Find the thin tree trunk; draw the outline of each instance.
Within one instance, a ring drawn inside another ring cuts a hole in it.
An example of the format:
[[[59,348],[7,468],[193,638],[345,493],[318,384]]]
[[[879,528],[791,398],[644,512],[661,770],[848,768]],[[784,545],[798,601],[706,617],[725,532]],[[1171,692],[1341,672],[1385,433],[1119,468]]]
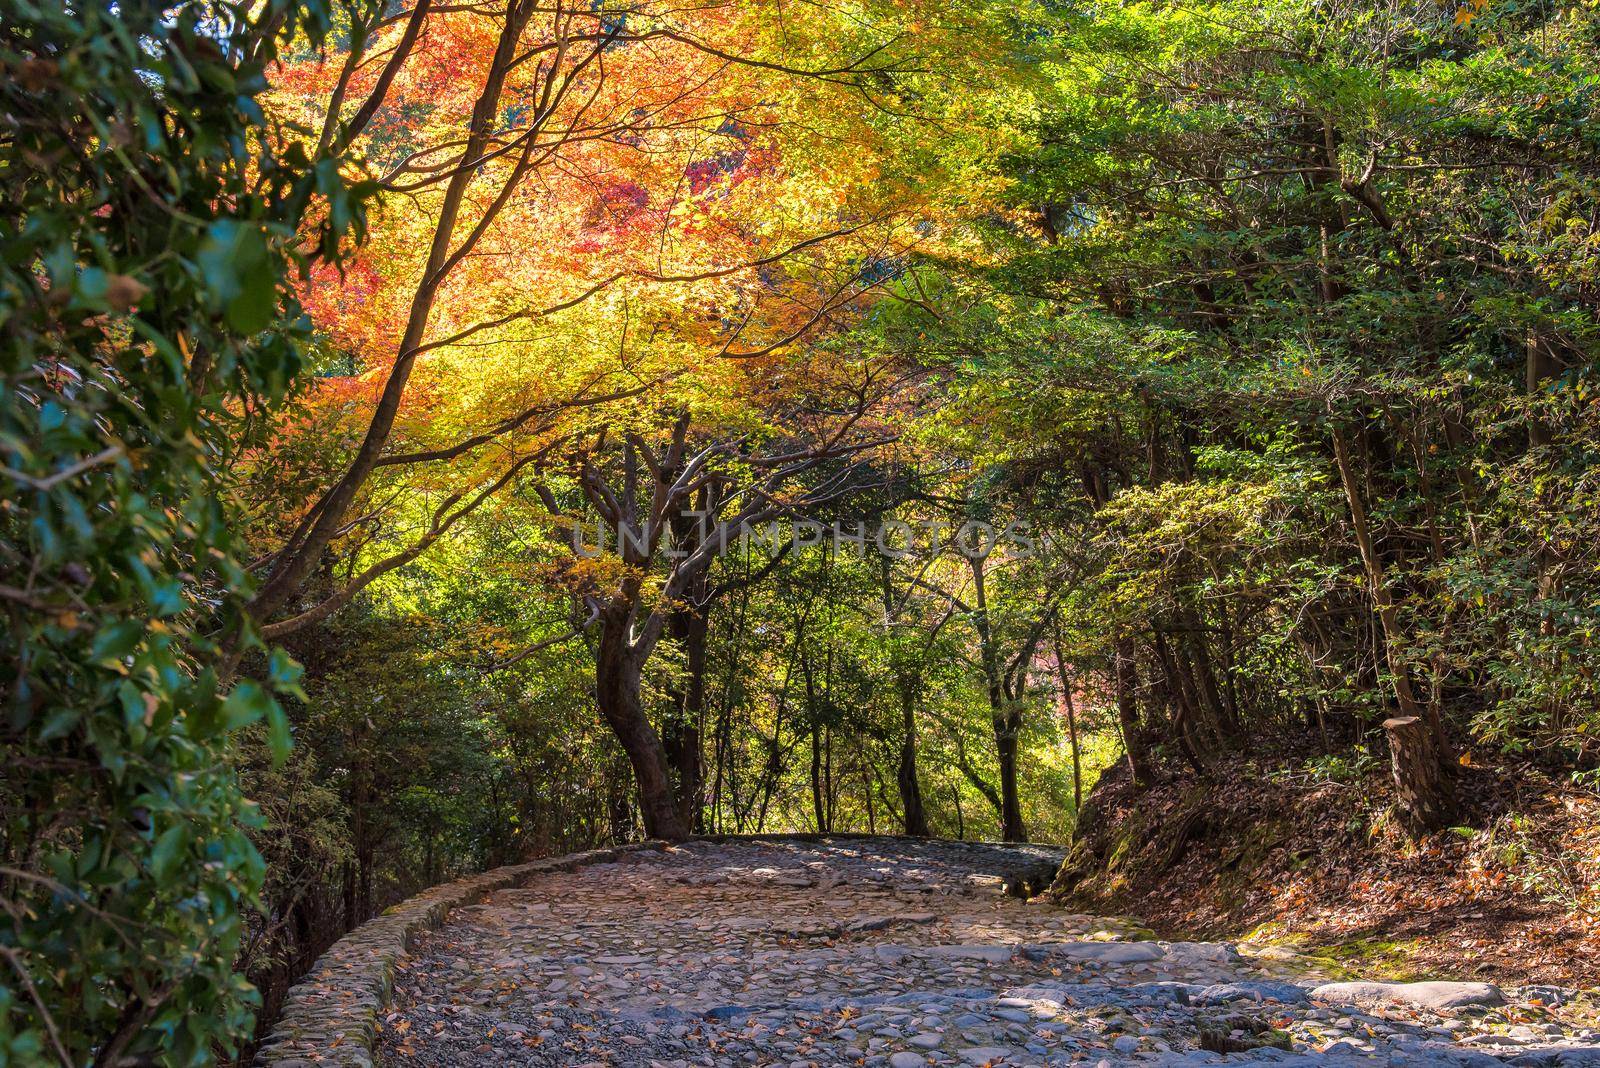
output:
[[[1173,730],[1184,756],[1197,773],[1206,774],[1206,755],[1212,740],[1212,732],[1204,729],[1210,726],[1204,716],[1190,676],[1180,658],[1175,654],[1160,626],[1152,626],[1152,646],[1162,670],[1173,709],[1171,720]]]
[[[731,751],[731,709],[734,691],[733,684],[741,654],[744,625],[749,603],[749,589],[744,587],[725,648],[727,668],[722,677],[721,699],[718,705],[717,721],[714,729],[715,775],[712,793],[712,813],[715,829],[720,833],[726,828],[723,816],[725,774],[729,793],[737,793]],[[737,796],[734,801],[737,820]]]
[[[685,656],[685,676],[672,692],[673,714],[663,728],[665,752],[675,785],[675,797],[685,823],[696,833],[704,830],[704,786],[703,727],[705,712],[705,681],[707,658],[708,621],[703,612],[685,608],[674,612],[668,622],[668,634],[680,644]]]
[[[1382,652],[1389,669],[1402,718],[1415,717],[1428,723],[1435,736],[1434,751],[1447,760],[1450,754],[1442,723],[1436,709],[1425,709],[1413,690],[1408,668],[1400,652],[1403,644],[1398,611],[1386,578],[1382,562],[1378,557],[1346,441],[1340,428],[1335,424],[1332,428],[1333,451],[1351,515],[1353,531],[1366,574],[1370,593],[1382,632]]]
[[[1027,832],[1021,814],[1018,787],[1017,763],[1019,743],[1020,713],[1016,703],[1006,700],[1001,678],[998,653],[988,615],[984,560],[973,556],[969,561],[975,585],[974,626],[978,634],[980,658],[985,677],[998,764],[1002,840],[1010,842],[1026,842]]]
[[[828,725],[824,729],[823,792],[827,828],[830,832],[834,826],[836,815],[836,789],[834,781],[833,744],[832,726]]]
[[[820,726],[814,719],[810,728],[810,781],[815,828],[818,832],[826,833],[828,829],[826,807],[823,790],[822,760]]]
[[[1113,647],[1114,668],[1113,673],[1119,727],[1133,783],[1136,788],[1144,789],[1153,783],[1153,777],[1138,713],[1138,672],[1132,638],[1123,637],[1116,640]]]
[[[1081,755],[1071,683],[1066,666],[1060,632],[1059,619],[1052,614],[1051,624],[1053,649],[1068,729],[1070,748],[1072,759],[1074,795],[1074,816],[1082,807],[1082,795]]]
[[[896,777],[896,782],[902,805],[905,835],[926,837],[931,834],[918,776],[917,761],[918,738],[917,734],[916,709],[922,686],[920,673],[902,668],[896,671],[896,684],[900,701],[901,731]],[[886,626],[891,624],[895,608],[889,557],[880,557],[883,602]]]
[[[868,833],[876,835],[876,814],[873,799],[872,785],[865,760],[861,765],[863,783],[864,797],[868,822]]]
[[[605,781],[607,800],[607,812],[611,841],[615,844],[625,843],[632,839],[636,823],[631,787],[633,778],[626,752],[615,754]]]
[[[1213,667],[1210,647],[1205,638],[1203,625],[1198,613],[1188,607],[1181,614],[1189,656],[1200,693],[1212,711],[1221,734],[1226,737],[1236,736],[1240,726],[1230,701],[1225,697]]]
[[[1152,628],[1152,646],[1163,675],[1168,698],[1170,724],[1174,735],[1185,758],[1198,774],[1205,774],[1205,758],[1195,740],[1193,728],[1197,717],[1192,694],[1186,687],[1176,668],[1171,650],[1159,625]]]
[[[918,779],[917,762],[916,700],[918,688],[914,677],[902,676],[900,687],[901,709],[901,740],[897,770],[897,785],[904,814],[904,834],[925,837],[930,835],[926,812]]]

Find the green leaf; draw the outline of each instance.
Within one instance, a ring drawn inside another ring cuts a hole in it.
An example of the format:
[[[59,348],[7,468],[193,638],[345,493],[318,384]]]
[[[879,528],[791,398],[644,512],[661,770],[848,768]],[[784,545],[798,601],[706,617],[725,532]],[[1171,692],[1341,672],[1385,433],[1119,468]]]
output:
[[[268,659],[268,677],[274,691],[281,693],[287,693],[293,696],[301,696],[298,684],[304,672],[304,668],[283,649],[274,649]]]
[[[197,259],[210,291],[213,307],[222,311],[229,326],[244,334],[256,334],[268,325],[276,308],[276,281],[265,235],[259,227],[231,219],[221,219],[212,223]]]
[[[48,740],[64,736],[72,731],[82,717],[80,711],[71,707],[61,707],[53,710],[47,715],[39,732],[39,739]]]
[[[149,855],[149,869],[158,882],[165,883],[173,874],[181,861],[187,845],[189,836],[187,826],[180,824],[166,830],[156,841]]]
[[[293,741],[289,722],[280,704],[273,699],[267,712],[268,720],[268,732],[267,739],[275,767],[281,767],[292,749]]]
[[[255,681],[246,680],[239,683],[225,700],[222,710],[222,726],[224,730],[234,730],[258,721],[268,714],[277,704]]]
[[[153,611],[159,617],[167,617],[175,615],[183,609],[182,584],[174,578],[152,581],[150,588],[150,598]]]
[[[91,648],[90,661],[106,666],[120,665],[122,660],[136,649],[145,629],[140,623],[132,620],[124,620],[98,633]]]

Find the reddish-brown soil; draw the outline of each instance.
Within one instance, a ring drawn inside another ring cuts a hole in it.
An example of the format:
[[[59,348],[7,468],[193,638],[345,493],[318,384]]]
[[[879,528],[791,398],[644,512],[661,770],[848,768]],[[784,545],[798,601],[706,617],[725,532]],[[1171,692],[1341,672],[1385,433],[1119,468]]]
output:
[[[1474,978],[1506,984],[1548,983],[1589,988],[1600,986],[1600,795],[1529,766],[1461,767],[1458,791],[1463,804],[1457,826],[1413,844],[1401,835],[1390,816],[1388,778],[1374,760],[1309,763],[1303,756],[1218,763],[1205,780],[1192,772],[1170,777],[1147,791],[1134,793],[1121,768],[1110,771],[1095,790],[1076,858],[1054,890],[1070,908],[1133,916],[1161,935],[1279,942],[1371,976]]]

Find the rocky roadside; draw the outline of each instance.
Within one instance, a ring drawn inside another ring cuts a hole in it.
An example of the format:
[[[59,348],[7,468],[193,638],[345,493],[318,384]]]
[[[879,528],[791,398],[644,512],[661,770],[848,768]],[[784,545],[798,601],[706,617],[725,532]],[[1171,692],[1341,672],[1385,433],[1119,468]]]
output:
[[[393,1009],[380,1022],[384,1065],[862,1065],[907,1068],[928,1065],[1189,1064],[1600,1065],[1600,1035],[1586,999],[1556,988],[1499,989],[1487,984],[1326,984],[1291,952],[1225,944],[1140,941],[1130,926],[1008,896],[1000,891],[1060,857],[1050,849],[888,839],[696,843],[549,875],[456,912],[400,966]]]

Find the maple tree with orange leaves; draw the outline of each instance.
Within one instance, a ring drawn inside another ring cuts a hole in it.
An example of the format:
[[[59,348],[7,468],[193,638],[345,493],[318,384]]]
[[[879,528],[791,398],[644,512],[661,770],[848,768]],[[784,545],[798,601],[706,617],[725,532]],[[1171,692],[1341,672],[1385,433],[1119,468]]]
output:
[[[414,560],[518,479],[587,470],[595,432],[620,420],[629,443],[677,422],[749,440],[753,419],[794,447],[804,407],[784,400],[832,374],[868,376],[856,389],[867,407],[882,402],[881,370],[783,365],[784,353],[859,317],[937,216],[941,174],[907,164],[903,107],[930,41],[910,42],[916,10],[892,4],[864,19],[824,9],[798,17],[744,4],[578,9],[529,5],[422,5],[351,31],[361,48],[284,65],[274,81],[274,105],[316,133],[315,151],[370,175],[380,192],[367,241],[350,263],[314,270],[303,287],[307,308],[344,368],[323,378],[284,432],[286,447],[257,458],[271,468],[308,435],[352,444],[341,470],[311,491],[300,477],[286,480],[305,505],[282,508],[251,610],[270,641],[327,618],[374,581]],[[602,703],[652,797],[665,779],[661,746],[637,702],[638,672],[602,655],[600,692],[620,673],[634,698]],[[398,506],[412,530],[398,547],[368,556],[348,581],[302,599],[304,583],[335,541],[364,547],[363,534]],[[810,435],[815,460],[862,446],[835,426]],[[672,838],[687,832],[663,800],[646,825]],[[697,483],[671,501],[687,508]],[[632,629],[633,594],[619,624]],[[849,428],[869,413],[858,403]]]

